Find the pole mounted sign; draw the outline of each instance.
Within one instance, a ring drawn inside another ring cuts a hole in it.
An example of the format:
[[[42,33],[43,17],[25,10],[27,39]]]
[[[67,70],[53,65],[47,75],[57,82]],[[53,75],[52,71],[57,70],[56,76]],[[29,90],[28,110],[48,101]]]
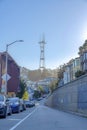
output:
[[[6,81],[8,81],[11,77],[8,73],[6,77],[6,73],[2,75],[2,84],[1,91],[2,93],[6,93],[7,90],[6,85]]]
[[[8,81],[11,77],[8,73],[6,77],[6,74],[4,74],[3,76],[2,74],[2,78],[5,82],[7,80]]]

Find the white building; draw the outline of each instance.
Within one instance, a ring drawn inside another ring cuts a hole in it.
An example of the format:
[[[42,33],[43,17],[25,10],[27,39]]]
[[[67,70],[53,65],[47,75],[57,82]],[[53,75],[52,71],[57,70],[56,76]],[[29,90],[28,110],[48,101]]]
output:
[[[77,58],[70,60],[65,67],[65,70],[63,76],[64,84],[68,83],[69,82],[70,82],[75,79],[75,73],[80,70],[80,57],[77,57]]]

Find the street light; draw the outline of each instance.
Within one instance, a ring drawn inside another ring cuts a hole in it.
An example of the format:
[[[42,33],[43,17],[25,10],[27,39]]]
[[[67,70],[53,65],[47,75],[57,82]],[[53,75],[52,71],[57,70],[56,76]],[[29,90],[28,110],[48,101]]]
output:
[[[7,87],[8,75],[8,71],[7,73],[8,69],[8,47],[13,44],[17,42],[25,42],[22,40],[17,40],[9,44],[6,44],[6,70],[5,68],[6,74],[6,81],[5,86],[6,84],[5,89],[5,95],[7,95]]]

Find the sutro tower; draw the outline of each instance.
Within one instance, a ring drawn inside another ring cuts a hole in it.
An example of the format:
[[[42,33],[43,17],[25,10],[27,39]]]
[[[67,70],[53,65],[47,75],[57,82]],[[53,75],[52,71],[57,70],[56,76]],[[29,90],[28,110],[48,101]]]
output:
[[[45,67],[45,57],[44,53],[45,55],[44,51],[46,42],[45,41],[45,37],[43,36],[42,40],[39,42],[40,46],[40,62],[39,67],[42,73],[44,71]]]

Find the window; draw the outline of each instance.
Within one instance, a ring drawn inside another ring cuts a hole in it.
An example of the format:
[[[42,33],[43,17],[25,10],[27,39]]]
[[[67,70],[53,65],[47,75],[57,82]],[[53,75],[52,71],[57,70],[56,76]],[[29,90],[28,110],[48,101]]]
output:
[[[85,53],[86,57],[86,61],[87,59],[87,52]]]
[[[83,55],[83,59],[85,60],[85,52]]]
[[[85,71],[85,62],[83,65],[83,71]]]

